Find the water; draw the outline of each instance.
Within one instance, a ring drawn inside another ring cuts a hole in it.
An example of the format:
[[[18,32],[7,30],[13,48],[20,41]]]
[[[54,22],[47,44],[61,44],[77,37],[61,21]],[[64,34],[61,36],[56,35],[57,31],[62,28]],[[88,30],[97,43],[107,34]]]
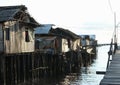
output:
[[[84,68],[86,67],[82,67],[81,72],[82,70],[81,74],[78,79],[72,82],[71,81],[71,85],[99,85],[100,82],[104,75],[100,75],[96,74],[96,71],[106,71],[107,62],[108,58],[108,54],[107,53],[109,49],[109,46],[102,46],[104,47],[99,47],[98,50],[98,54],[95,60],[94,59],[94,63],[92,63],[92,65],[88,67]]]
[[[109,49],[109,46],[105,46],[101,47],[96,48],[98,49],[98,52],[96,58],[95,60],[94,58],[94,61],[90,66],[86,67],[82,67],[81,70],[81,74],[78,75],[73,81],[69,81],[70,83],[70,85],[99,85],[100,82],[104,75],[100,75],[96,74],[96,71],[106,71],[107,62],[108,58],[108,54],[107,53]]]
[[[109,49],[109,46],[105,46],[101,47],[98,47],[97,50],[98,50],[97,54],[96,59],[94,59],[92,64],[91,65],[87,67],[83,67],[81,68],[79,73],[72,73],[68,75],[65,75],[67,76],[60,78],[62,77],[58,78],[42,79],[42,82],[40,81],[41,84],[39,85],[99,85],[100,82],[104,75],[102,74],[103,75],[99,74],[96,74],[96,71],[106,71],[107,62],[108,58],[108,54],[107,53]]]

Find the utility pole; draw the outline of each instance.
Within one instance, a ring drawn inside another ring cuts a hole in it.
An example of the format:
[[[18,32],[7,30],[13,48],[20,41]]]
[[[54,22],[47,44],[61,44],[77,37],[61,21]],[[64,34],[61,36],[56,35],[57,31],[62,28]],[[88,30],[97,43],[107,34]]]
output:
[[[114,54],[117,48],[117,39],[116,32],[117,34],[116,30],[117,32],[116,20],[116,12],[114,12]]]
[[[117,41],[116,34],[116,12],[114,12],[114,43],[118,42]]]

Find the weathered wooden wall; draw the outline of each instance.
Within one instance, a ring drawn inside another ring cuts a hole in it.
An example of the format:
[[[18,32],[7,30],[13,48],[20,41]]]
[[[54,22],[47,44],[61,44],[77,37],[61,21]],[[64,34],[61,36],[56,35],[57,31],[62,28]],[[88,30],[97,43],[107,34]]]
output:
[[[9,21],[4,23],[6,25],[4,26],[3,27],[2,31],[4,34],[4,36],[2,36],[4,41],[4,45],[3,45],[5,50],[3,51],[6,53],[16,53],[29,52],[33,52],[35,50],[34,45],[35,44],[34,39],[34,35],[33,28],[32,27],[27,25],[22,25],[24,24],[17,21]],[[28,43],[27,41],[26,43],[25,36],[26,36],[25,32],[27,28],[29,39]],[[9,38],[7,41],[6,37],[7,33],[6,35],[6,29],[9,29],[10,32],[8,33]]]

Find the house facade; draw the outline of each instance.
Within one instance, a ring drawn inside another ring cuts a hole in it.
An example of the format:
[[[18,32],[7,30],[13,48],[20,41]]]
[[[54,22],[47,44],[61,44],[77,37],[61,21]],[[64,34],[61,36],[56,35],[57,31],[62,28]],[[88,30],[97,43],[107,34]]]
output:
[[[39,25],[29,14],[27,11],[27,8],[23,5],[19,5],[21,6],[8,6],[0,7],[0,43],[1,49],[0,47],[0,52],[9,53],[20,53],[29,52],[33,52],[35,47],[34,36],[35,38],[34,32],[34,28]]]
[[[54,25],[50,24],[45,24],[41,25],[41,26],[36,28],[35,31],[36,47],[35,45],[37,51],[38,50],[44,50],[44,52],[45,52],[50,49],[55,52],[54,53],[54,54],[58,53],[62,53],[67,52],[69,51],[68,42],[67,38],[64,37],[58,33],[53,32],[54,29],[55,31],[55,29],[51,27]]]
[[[72,50],[74,51],[79,50],[79,49],[81,45],[81,37],[70,31],[66,29],[61,28],[57,28],[53,30],[52,33],[54,33],[58,35],[63,36],[66,40],[66,45],[69,46],[65,48],[69,51]]]

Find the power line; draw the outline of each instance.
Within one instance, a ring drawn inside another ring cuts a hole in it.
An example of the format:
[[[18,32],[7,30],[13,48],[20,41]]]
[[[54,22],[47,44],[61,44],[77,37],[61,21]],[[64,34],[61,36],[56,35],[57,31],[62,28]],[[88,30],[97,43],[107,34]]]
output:
[[[114,29],[112,37],[113,40],[114,38],[114,43],[117,43],[117,39],[116,32],[117,31],[116,26],[116,12],[113,11],[112,6],[110,0],[108,0],[109,6],[111,10],[112,13],[114,13]]]
[[[112,7],[110,0],[108,0],[108,2],[111,12],[114,13]],[[115,33],[115,28],[112,34],[112,39]]]
[[[108,3],[112,13],[114,13],[113,8],[112,10],[112,6],[110,0],[108,0]]]

